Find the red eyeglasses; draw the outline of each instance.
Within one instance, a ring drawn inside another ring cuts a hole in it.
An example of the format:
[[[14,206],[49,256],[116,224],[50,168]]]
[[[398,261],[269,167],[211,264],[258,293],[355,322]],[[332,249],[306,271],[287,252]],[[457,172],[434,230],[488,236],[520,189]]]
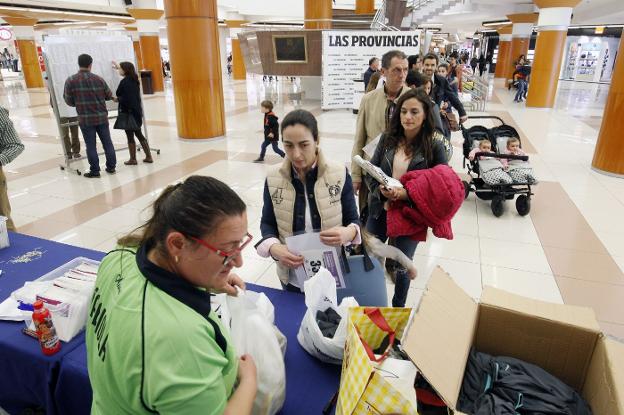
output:
[[[224,258],[223,262],[223,266],[228,265],[232,260],[236,258],[240,255],[242,250],[250,243],[253,237],[251,234],[247,233],[246,238],[241,244],[238,248],[232,251],[224,251],[216,248],[204,241],[198,238],[192,237],[188,237],[215,253]]]

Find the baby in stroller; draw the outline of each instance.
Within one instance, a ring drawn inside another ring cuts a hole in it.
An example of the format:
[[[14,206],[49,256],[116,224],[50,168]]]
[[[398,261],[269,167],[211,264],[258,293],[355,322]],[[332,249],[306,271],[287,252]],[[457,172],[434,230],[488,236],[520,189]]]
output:
[[[505,161],[492,157],[482,155],[478,157],[479,165],[479,169],[480,175],[484,182],[490,185],[512,184],[514,180],[505,170]],[[492,153],[492,145],[489,139],[484,139],[479,142],[479,145],[470,152],[468,157],[471,161],[475,159],[477,153]]]
[[[537,181],[534,175],[533,170],[529,162],[515,159],[505,160],[504,163],[509,176],[512,178],[514,183],[524,183],[535,184]],[[511,137],[507,140],[506,147],[507,151],[505,153],[518,156],[526,156],[526,154],[520,147],[520,140],[515,137]]]

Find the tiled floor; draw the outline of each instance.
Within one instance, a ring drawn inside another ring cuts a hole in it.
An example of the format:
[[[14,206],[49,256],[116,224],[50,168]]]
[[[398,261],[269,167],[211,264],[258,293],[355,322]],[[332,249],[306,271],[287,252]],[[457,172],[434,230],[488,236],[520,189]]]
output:
[[[512,202],[508,202],[503,216],[495,219],[487,202],[470,195],[453,221],[454,239],[449,241],[430,236],[427,242],[419,244],[414,260],[420,274],[410,289],[408,300],[412,306],[420,299],[433,267],[442,266],[471,297],[478,299],[484,285],[491,285],[519,294],[547,301],[591,306],[607,333],[624,338],[624,223],[624,180],[597,174],[589,168],[609,86],[561,82],[555,110],[527,109],[524,104],[514,104],[512,94],[492,81],[493,96],[487,112],[500,117],[518,130],[541,183],[535,188],[532,211],[527,217],[519,217]],[[295,101],[299,85],[287,81],[265,85],[256,77],[243,82],[224,81],[227,127],[227,137],[201,142],[191,142],[177,138],[174,102],[170,82],[165,92],[145,98],[150,143],[162,150],[154,164],[129,167],[120,164],[127,156],[124,150],[118,151],[119,169],[115,176],[104,175],[100,180],[89,180],[59,168],[61,147],[45,90],[26,90],[21,80],[0,82],[0,104],[9,109],[13,120],[26,145],[26,151],[6,169],[14,219],[22,232],[104,251],[113,248],[117,237],[141,224],[150,212],[144,210],[166,185],[194,174],[212,175],[226,182],[239,193],[248,205],[250,233],[258,237],[262,202],[262,190],[267,166],[280,162],[272,155],[265,165],[250,163],[256,157],[261,141],[261,116],[258,107],[260,101],[268,97],[276,102],[275,111],[281,118],[296,105],[308,109],[318,116],[322,147],[337,162],[349,161],[356,118],[350,111],[321,111],[319,101]],[[246,281],[279,288],[274,262],[259,257],[250,249],[244,253],[244,266],[238,272]],[[458,173],[463,173],[461,150],[457,147],[451,163]],[[124,135],[115,130],[112,135],[119,148],[123,147]],[[463,138],[457,132],[452,141],[459,147]],[[86,169],[86,161],[79,161],[71,165]],[[493,121],[481,121],[482,125],[493,126]],[[388,295],[392,295],[393,287],[388,282]]]

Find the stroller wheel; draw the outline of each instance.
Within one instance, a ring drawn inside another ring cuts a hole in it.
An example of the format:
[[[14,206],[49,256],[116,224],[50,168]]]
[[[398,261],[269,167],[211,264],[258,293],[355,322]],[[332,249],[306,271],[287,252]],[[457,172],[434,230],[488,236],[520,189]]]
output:
[[[519,215],[524,216],[526,216],[530,211],[531,206],[529,197],[525,195],[520,195],[516,200],[516,209]]]
[[[493,197],[491,204],[491,209],[494,216],[498,217],[502,216],[502,215],[504,211],[504,198],[499,195],[497,195]]]
[[[466,181],[462,181],[463,185],[464,185],[465,193],[465,198],[466,200],[469,195],[470,191],[470,183]]]

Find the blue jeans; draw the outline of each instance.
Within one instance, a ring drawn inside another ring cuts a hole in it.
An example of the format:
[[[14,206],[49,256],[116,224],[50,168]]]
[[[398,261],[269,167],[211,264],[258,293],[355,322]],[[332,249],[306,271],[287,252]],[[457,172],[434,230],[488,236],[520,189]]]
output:
[[[91,173],[100,173],[99,159],[96,144],[96,133],[99,137],[105,152],[106,164],[106,168],[109,170],[114,170],[116,166],[116,156],[114,147],[110,136],[109,123],[93,126],[80,126],[83,135],[87,150],[87,156]]]
[[[394,295],[392,299],[392,307],[404,307],[406,302],[407,297],[410,284],[410,280],[407,274],[407,270],[403,267],[397,264],[395,276],[395,288]],[[384,211],[377,219],[372,216],[369,216],[366,226],[367,231],[373,234],[373,235],[384,243],[388,239],[387,232],[386,211]],[[392,244],[412,260],[418,243],[408,237],[397,237]]]
[[[526,80],[522,79],[521,78],[518,82],[518,89],[514,100],[516,101],[520,101],[520,99],[524,98],[526,94],[528,84]]]
[[[264,158],[268,146],[271,145],[275,153],[279,154],[282,158],[285,157],[285,153],[278,147],[278,142],[277,140],[273,141],[265,139],[261,146],[261,149],[260,158]]]

